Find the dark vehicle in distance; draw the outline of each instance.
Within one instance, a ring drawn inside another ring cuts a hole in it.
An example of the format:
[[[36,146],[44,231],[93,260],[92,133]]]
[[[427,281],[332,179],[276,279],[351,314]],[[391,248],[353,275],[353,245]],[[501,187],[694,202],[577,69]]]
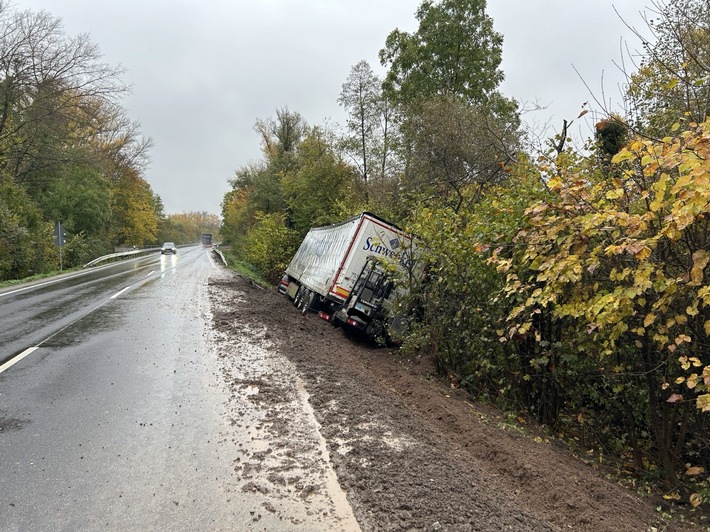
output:
[[[175,244],[172,242],[165,242],[162,247],[161,250],[161,254],[169,254],[167,253],[175,254],[177,253],[177,249]]]
[[[206,233],[201,235],[201,239],[202,247],[204,248],[208,248],[212,247],[212,234],[208,234]]]

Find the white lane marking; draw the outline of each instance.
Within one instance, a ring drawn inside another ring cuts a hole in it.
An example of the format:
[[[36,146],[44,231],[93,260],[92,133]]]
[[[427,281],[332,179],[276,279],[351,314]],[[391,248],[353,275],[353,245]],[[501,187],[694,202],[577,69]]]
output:
[[[81,319],[104,305],[107,301],[104,301],[86,314],[81,316],[67,325],[43,340],[36,346],[28,348],[7,362],[0,366],[0,374],[39,348],[43,344],[58,334],[62,332]],[[132,287],[128,286],[110,297],[109,299],[115,299]],[[155,272],[153,269],[146,277],[146,278]],[[44,283],[48,285],[52,283]]]
[[[126,287],[110,297],[110,299],[114,299],[118,297],[122,294],[128,290],[129,290],[130,286]]]
[[[35,288],[37,288],[53,284],[78,277],[82,275],[85,275],[90,272],[80,272],[75,275],[67,276],[42,283],[34,284],[20,288],[10,291],[1,293],[0,296],[1,297],[7,296],[16,293]]]
[[[106,265],[93,268],[91,270],[78,272],[74,274],[64,276],[44,282],[33,284],[16,289],[0,293],[0,298],[31,289],[38,288],[79,277],[98,271],[116,266],[117,263],[112,263]],[[151,273],[154,273],[154,269]]]
[[[27,349],[12,359],[0,366],[0,374],[6,370],[33,352],[38,349],[39,346],[35,346]]]

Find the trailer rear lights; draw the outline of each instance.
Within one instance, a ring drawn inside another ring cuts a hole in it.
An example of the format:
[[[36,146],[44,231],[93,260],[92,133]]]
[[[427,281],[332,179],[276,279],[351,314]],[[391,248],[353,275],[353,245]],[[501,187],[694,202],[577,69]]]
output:
[[[348,325],[355,327],[359,327],[362,325],[356,320],[352,319],[348,319],[347,322]]]
[[[332,317],[331,315],[321,311],[318,312],[319,317],[327,321],[331,321]]]

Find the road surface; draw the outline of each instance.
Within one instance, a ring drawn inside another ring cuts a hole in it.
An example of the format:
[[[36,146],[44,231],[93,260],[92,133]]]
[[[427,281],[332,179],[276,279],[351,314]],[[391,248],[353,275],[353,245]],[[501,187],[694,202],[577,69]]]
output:
[[[305,394],[283,400],[294,422],[304,431],[303,439],[314,443],[306,450],[309,458],[289,467],[297,476],[284,477],[283,490],[266,494],[259,489],[261,477],[274,474],[274,468],[254,467],[249,457],[268,454],[273,466],[295,451],[273,447],[273,435],[268,430],[269,410],[259,404],[259,385],[235,386],[224,379],[223,361],[213,347],[207,287],[209,276],[221,275],[210,252],[199,247],[181,248],[177,255],[154,255],[0,291],[0,494],[0,531],[117,530],[355,530],[359,528],[332,471]],[[242,373],[261,372],[270,354],[252,350],[244,355]],[[307,456],[299,445],[299,457]]]

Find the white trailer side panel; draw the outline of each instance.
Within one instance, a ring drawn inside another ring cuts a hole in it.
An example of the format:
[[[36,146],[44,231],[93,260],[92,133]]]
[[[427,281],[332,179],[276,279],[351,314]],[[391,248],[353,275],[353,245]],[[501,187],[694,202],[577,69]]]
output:
[[[399,262],[403,253],[411,246],[411,238],[387,222],[367,213],[363,213],[340,224],[325,227],[313,228],[307,234],[286,270],[287,274],[301,284],[323,296],[342,302],[348,297],[368,257],[373,256],[390,259]]]
[[[287,274],[302,284],[324,296],[328,294],[329,290],[349,248],[360,221],[360,217],[356,217],[337,225],[310,229],[286,270]]]

